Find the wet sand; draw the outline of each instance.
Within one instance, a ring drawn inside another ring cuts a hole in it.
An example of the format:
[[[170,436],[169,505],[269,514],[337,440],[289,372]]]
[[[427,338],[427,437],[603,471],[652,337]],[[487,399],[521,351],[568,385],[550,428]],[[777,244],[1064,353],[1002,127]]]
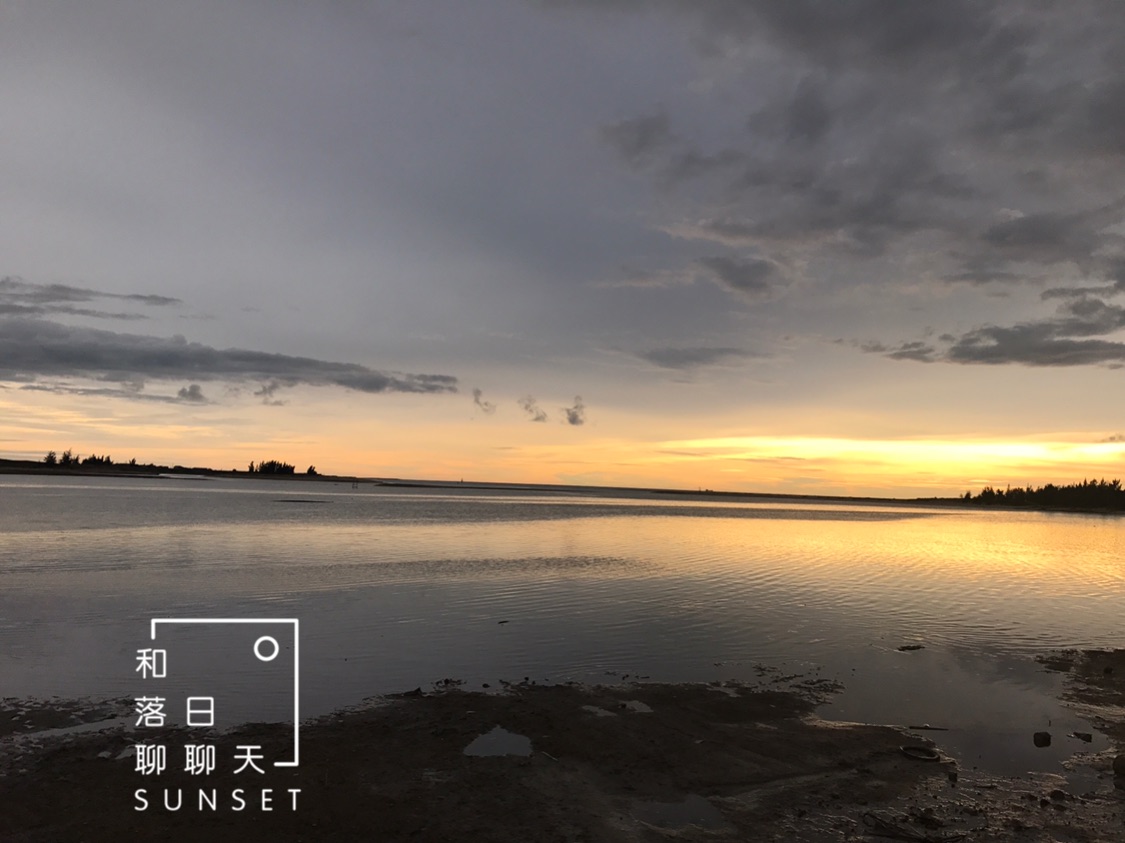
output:
[[[0,744],[0,840],[7,841],[397,841],[710,841],[759,840],[836,841],[878,839],[1005,841],[1113,841],[1125,839],[1125,789],[1115,788],[1111,753],[1075,761],[1098,772],[1095,786],[1080,794],[1059,777],[1007,779],[979,775],[932,751],[924,735],[885,727],[824,722],[814,712],[831,688],[815,681],[780,690],[739,686],[642,684],[601,687],[515,685],[496,692],[468,692],[447,681],[431,691],[393,696],[303,726],[301,766],[250,779],[223,764],[204,781],[180,771],[187,730],[144,735],[169,745],[169,769],[157,778],[137,773],[130,748],[139,733],[117,728],[97,733],[42,737],[41,727],[88,716],[70,703],[33,706],[34,728],[8,728]],[[1117,669],[1080,653],[1049,666],[1069,670],[1068,696],[1074,704],[1097,709],[1097,726],[1122,741],[1121,680],[1125,680],[1125,653],[1107,654]],[[292,734],[284,725],[249,725],[216,738],[220,748],[242,744],[261,745],[269,757],[286,755]],[[160,802],[166,788],[184,798],[180,811],[168,812]],[[197,806],[200,787],[217,792],[217,810]],[[137,811],[136,789],[145,787],[148,810]],[[9,722],[15,702],[0,707],[0,724]],[[245,809],[236,812],[233,792],[241,787]],[[271,811],[260,810],[264,786]]]

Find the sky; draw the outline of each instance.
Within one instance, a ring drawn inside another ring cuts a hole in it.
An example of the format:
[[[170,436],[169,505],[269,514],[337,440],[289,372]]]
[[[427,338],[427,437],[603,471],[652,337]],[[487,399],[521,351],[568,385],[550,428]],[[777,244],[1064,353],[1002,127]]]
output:
[[[0,457],[40,459],[50,448],[168,464],[237,469],[264,458],[365,476],[899,496],[960,494],[973,488],[1122,476],[1125,443],[1125,4],[1111,0],[910,3],[887,0],[409,0],[195,0],[191,2],[0,0],[0,112]]]

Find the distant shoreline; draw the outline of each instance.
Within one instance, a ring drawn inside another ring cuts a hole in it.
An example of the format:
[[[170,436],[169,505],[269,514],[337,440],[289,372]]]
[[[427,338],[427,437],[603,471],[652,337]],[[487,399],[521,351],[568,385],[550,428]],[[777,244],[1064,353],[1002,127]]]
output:
[[[0,474],[93,477],[116,477],[154,479],[169,475],[198,476],[233,479],[280,480],[365,484],[391,488],[444,489],[469,489],[502,492],[520,491],[561,494],[585,494],[603,496],[623,493],[694,499],[701,499],[823,502],[877,505],[912,505],[985,511],[1026,512],[1050,512],[1076,514],[1115,515],[1125,514],[1115,509],[991,505],[967,502],[961,497],[926,497],[906,498],[786,493],[742,492],[705,489],[694,490],[639,487],[517,483],[364,477],[355,475],[303,474],[274,474],[200,467],[116,464],[112,466],[48,466],[39,461],[0,459]]]
[[[350,475],[306,474],[302,473],[276,474],[231,470],[221,470],[204,467],[166,466],[150,464],[123,464],[88,466],[49,466],[37,461],[0,459],[0,474],[23,474],[63,476],[156,478],[168,475],[198,475],[216,478],[360,483],[399,488],[472,489],[480,490],[584,493],[602,495],[621,492],[696,498],[751,499],[850,502],[898,505],[915,503],[954,506],[964,504],[961,498],[907,498],[728,491],[705,489],[675,489],[640,487],[519,483],[480,481],[461,481],[366,477]]]

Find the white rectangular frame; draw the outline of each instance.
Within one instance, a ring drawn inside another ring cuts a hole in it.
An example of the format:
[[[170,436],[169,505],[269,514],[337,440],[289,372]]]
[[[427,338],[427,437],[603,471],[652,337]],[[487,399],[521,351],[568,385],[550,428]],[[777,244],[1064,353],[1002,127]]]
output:
[[[157,639],[157,624],[274,624],[281,623],[293,625],[294,641],[294,687],[293,736],[294,745],[292,761],[274,761],[274,767],[299,767],[299,619],[293,618],[155,618],[150,620],[150,633],[152,641]]]

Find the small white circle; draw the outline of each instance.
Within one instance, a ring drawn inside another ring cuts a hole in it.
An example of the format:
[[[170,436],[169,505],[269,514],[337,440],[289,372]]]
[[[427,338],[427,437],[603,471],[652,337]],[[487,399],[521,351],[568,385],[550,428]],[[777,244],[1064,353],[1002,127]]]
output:
[[[257,658],[264,662],[269,662],[276,658],[279,652],[280,648],[277,640],[270,636],[262,636],[254,643],[254,651]],[[269,642],[273,647],[273,654],[265,655],[261,652],[260,647],[264,642]]]

